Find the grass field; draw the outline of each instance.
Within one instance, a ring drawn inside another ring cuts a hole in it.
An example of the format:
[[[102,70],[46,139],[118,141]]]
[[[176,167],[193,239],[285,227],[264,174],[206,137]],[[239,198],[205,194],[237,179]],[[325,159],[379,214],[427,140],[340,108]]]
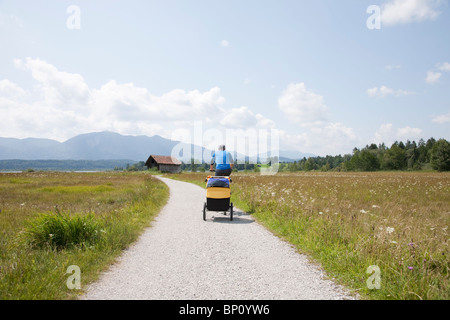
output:
[[[449,269],[450,173],[402,172],[353,173],[310,172],[311,173],[279,174],[272,176],[239,173],[232,175],[232,199],[235,205],[248,212],[275,234],[296,246],[300,252],[308,254],[313,260],[321,264],[328,274],[366,299],[433,299],[446,300],[450,298]],[[209,173],[185,173],[173,177],[204,186],[204,178]]]
[[[92,281],[128,246],[135,240],[168,200],[168,190],[167,186],[147,173],[120,173],[114,172],[92,173],[36,172],[34,173],[0,173],[0,299],[72,299],[82,292],[85,285]],[[75,265],[81,272],[81,290],[73,289],[72,282],[67,285],[70,277],[76,274],[67,267]]]
[[[320,263],[330,276],[367,299],[449,299],[449,265],[450,173],[403,172],[351,173],[311,172],[268,176],[241,173],[233,174],[232,199],[236,206],[247,211],[275,234],[296,246],[300,252],[308,254],[312,260]],[[0,173],[0,299],[75,299],[86,284],[94,280],[128,245],[134,241],[167,201],[168,193],[167,186],[147,173],[80,173],[37,172],[33,173]],[[77,265],[81,271],[81,290],[67,288],[68,266]],[[185,173],[168,177],[190,181],[203,186],[206,173]]]

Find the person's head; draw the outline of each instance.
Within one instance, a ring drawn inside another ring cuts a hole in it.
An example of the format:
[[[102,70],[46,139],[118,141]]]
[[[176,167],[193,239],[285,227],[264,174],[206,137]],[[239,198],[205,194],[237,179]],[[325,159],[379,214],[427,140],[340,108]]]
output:
[[[224,151],[226,149],[225,145],[219,145],[218,150],[220,151]]]

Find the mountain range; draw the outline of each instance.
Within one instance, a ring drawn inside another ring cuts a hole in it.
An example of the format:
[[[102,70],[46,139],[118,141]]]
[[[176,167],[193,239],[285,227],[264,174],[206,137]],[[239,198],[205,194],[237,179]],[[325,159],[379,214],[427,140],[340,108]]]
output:
[[[51,139],[31,138],[22,139],[12,138],[0,138],[0,160],[16,159],[27,160],[112,160],[125,159],[135,161],[146,161],[150,155],[170,155],[174,147],[180,144],[180,142],[167,139],[157,135],[151,137],[145,136],[127,136],[112,132],[105,131],[103,132],[89,133],[78,135],[64,142],[59,142]],[[315,155],[302,153],[295,151],[280,151],[280,161],[284,161],[288,162],[300,159],[304,157],[308,158]],[[192,155],[195,151],[202,153],[206,150],[202,147],[186,144],[182,144],[183,150],[191,150]],[[181,154],[179,159],[186,162],[190,160],[190,154],[188,159]],[[209,154],[209,150],[204,154]]]

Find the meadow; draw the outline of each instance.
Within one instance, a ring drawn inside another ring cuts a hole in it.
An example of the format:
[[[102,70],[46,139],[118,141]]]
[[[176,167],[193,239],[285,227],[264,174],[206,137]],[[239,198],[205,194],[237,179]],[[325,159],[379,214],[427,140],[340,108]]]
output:
[[[450,173],[416,172],[387,172],[365,173],[331,172],[299,172],[266,176],[255,173],[232,173],[232,200],[236,206],[246,211],[275,234],[294,245],[299,252],[307,254],[313,263],[319,263],[328,275],[365,299],[426,299],[449,300],[449,267]],[[135,241],[168,200],[168,187],[147,172],[112,172],[94,173],[30,172],[26,173],[0,173],[0,299],[76,299],[86,285],[98,278],[99,273],[107,268],[125,248]],[[68,266],[77,265],[81,271],[81,291],[67,287]],[[210,173],[182,173],[168,177],[193,182],[205,188],[204,178]]]
[[[168,200],[168,187],[148,173],[105,172],[91,173],[57,172],[29,172],[27,173],[0,173],[0,299],[40,299],[75,299],[87,284],[97,279],[101,271],[105,270],[125,248],[135,241]],[[81,272],[81,289],[73,288],[76,281],[68,283],[73,271],[68,266],[77,266]]]
[[[232,173],[232,200],[236,206],[252,214],[254,218],[278,236],[294,245],[299,252],[307,254],[312,262],[319,263],[330,277],[349,288],[363,299],[391,299],[396,300],[427,299],[446,300],[450,299],[449,271],[450,174],[427,172],[385,172],[367,173],[325,172],[307,172],[303,173],[279,173],[273,176],[266,176],[253,173]],[[204,178],[209,173],[183,173],[174,177],[204,186]]]

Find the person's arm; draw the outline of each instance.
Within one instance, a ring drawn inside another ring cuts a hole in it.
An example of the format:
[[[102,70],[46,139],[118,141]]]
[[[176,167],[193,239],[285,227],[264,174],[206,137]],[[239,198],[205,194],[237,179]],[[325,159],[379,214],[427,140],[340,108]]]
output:
[[[229,154],[230,168],[233,169],[234,163],[233,158],[230,152]]]
[[[210,171],[214,171],[215,156],[215,152],[212,156],[212,158],[210,164]]]

